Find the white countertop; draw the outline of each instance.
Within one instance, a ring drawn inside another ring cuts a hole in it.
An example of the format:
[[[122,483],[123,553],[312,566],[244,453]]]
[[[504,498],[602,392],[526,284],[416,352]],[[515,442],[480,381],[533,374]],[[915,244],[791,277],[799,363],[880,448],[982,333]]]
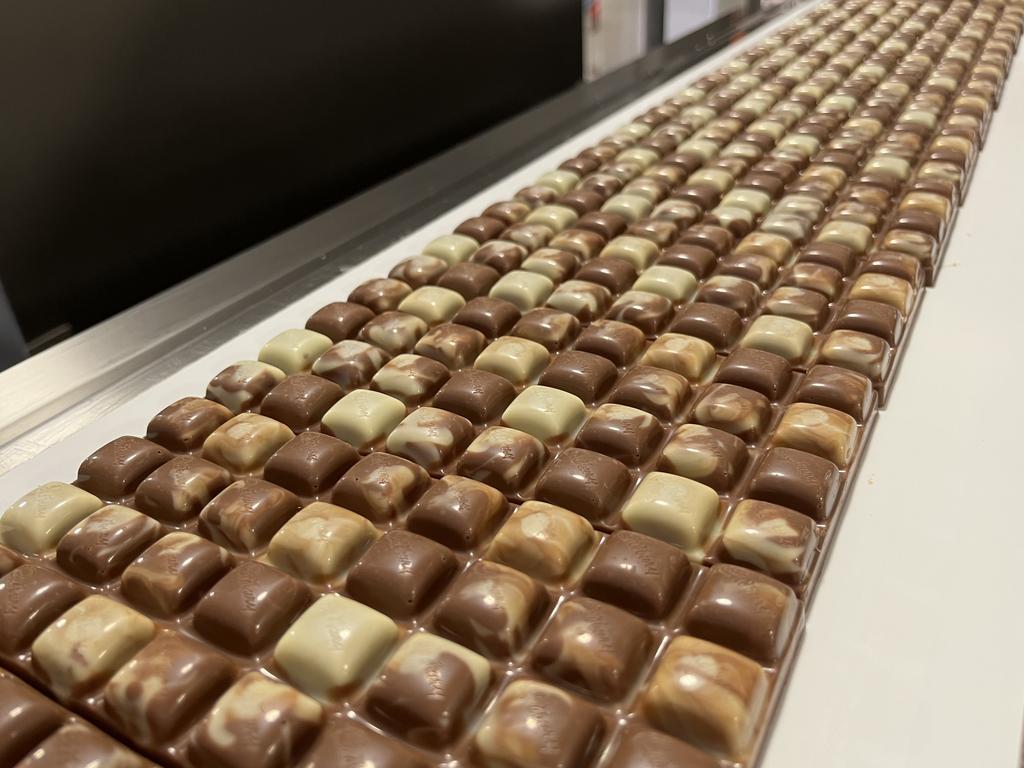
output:
[[[927,293],[888,409],[881,414],[806,626],[806,636],[761,768],[1008,768],[1019,765],[1024,679],[1024,622],[1017,548],[1024,539],[1024,503],[1011,483],[1024,452],[1014,448],[1024,431],[1024,409],[989,405],[997,381],[1012,394],[1024,379],[1024,363],[1012,340],[1024,324],[1015,314],[1024,281],[1024,254],[1010,232],[1024,195],[1024,151],[1019,126],[1024,125],[1024,51],[1016,60],[936,287]],[[363,279],[384,274],[395,262],[494,201],[505,197],[737,53],[732,47],[640,99],[357,267],[264,321],[41,454],[0,477],[0,509],[42,481],[72,479],[81,460],[95,448],[120,435],[142,433],[150,417],[178,397],[203,393],[208,379],[238,359],[254,358],[263,342],[285,327],[301,327],[308,315],[327,302],[341,299]],[[743,42],[744,47],[778,29],[806,8],[775,21]]]

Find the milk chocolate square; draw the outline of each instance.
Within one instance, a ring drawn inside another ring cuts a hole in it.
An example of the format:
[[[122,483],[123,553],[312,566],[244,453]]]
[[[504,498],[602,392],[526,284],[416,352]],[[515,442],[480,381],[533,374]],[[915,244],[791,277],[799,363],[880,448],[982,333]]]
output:
[[[295,437],[292,431],[282,423],[258,414],[244,413],[226,422],[208,437],[203,445],[202,457],[237,474],[246,474],[260,469],[275,451]]]
[[[815,365],[808,372],[802,381],[795,397],[796,401],[814,403],[826,406],[848,414],[862,424],[867,417],[873,404],[872,383],[863,375],[846,369],[828,365]]]
[[[737,505],[725,526],[720,541],[720,556],[726,560],[760,571],[791,585],[802,584],[814,559],[818,538],[814,523],[809,517],[777,504],[745,498]]]
[[[642,350],[645,342],[644,333],[636,327],[614,320],[597,320],[584,330],[576,342],[576,350],[595,354],[606,358],[617,366],[624,366],[636,359]]]
[[[534,668],[553,681],[604,701],[619,701],[630,689],[653,648],[652,637],[641,620],[617,608],[587,597],[578,597],[561,604],[535,646],[532,662]]]
[[[638,467],[659,447],[663,434],[663,428],[656,418],[649,413],[629,406],[613,403],[607,403],[600,406],[594,411],[577,436],[577,446],[601,453],[631,467]]]
[[[232,550],[245,553],[254,553],[263,549],[273,535],[301,506],[297,496],[284,489],[259,478],[245,478],[230,485],[209,503],[200,514],[198,528],[200,533],[220,545]]]
[[[526,679],[519,679],[512,682],[501,694],[473,736],[473,750],[483,764],[508,768],[583,768],[589,764],[603,738],[605,725],[596,707],[553,686]]]
[[[288,768],[293,756],[302,754],[314,740],[324,718],[322,706],[313,699],[284,684],[275,681],[260,672],[250,672],[239,680],[219,698],[207,716],[192,732],[189,745],[189,757],[197,765],[214,765],[224,768]]]
[[[496,426],[484,430],[469,446],[459,460],[457,470],[460,475],[485,483],[508,495],[516,494],[531,482],[548,455],[546,448],[537,438],[524,432],[506,427]]]
[[[852,299],[842,304],[839,310],[833,327],[837,329],[855,331],[879,337],[890,345],[897,345],[901,339],[904,323],[899,310],[892,306],[876,301]]]
[[[54,704],[28,686],[12,676],[3,675],[0,679],[0,732],[4,732],[4,738],[0,745],[0,765],[14,766],[61,726],[65,719],[64,713]]]
[[[48,626],[73,605],[84,597],[84,592],[80,587],[57,571],[26,562],[0,579],[0,651],[6,654],[13,654],[23,650]]]
[[[299,435],[276,452],[265,465],[263,475],[266,480],[302,496],[313,496],[324,493],[334,485],[344,472],[358,460],[358,455],[352,447],[340,440],[321,433],[307,432]]]
[[[111,501],[123,498],[134,491],[143,478],[172,458],[172,454],[160,445],[137,437],[125,436],[116,439],[98,449],[81,464],[75,485],[104,500]]]
[[[370,765],[374,768],[431,768],[426,758],[404,746],[397,740],[380,734],[350,719],[341,719],[330,722],[312,750],[306,756],[302,764],[306,768],[336,768],[350,764],[354,766]]]
[[[177,401],[161,411],[150,422],[147,428],[147,439],[172,451],[186,452],[199,447],[210,434],[234,414],[222,405],[202,398],[187,397]]]
[[[343,395],[343,388],[335,381],[320,375],[296,374],[286,378],[267,394],[260,406],[260,414],[284,424],[295,432],[316,427],[325,413]],[[380,350],[360,342],[343,342],[343,344],[359,344],[372,350],[372,355],[383,356]],[[347,387],[360,386],[365,383],[360,375],[355,382],[348,382]],[[353,365],[355,360],[359,357],[358,352],[343,365]],[[336,380],[344,377],[337,376]]]
[[[726,307],[745,317],[751,314],[759,301],[761,293],[759,286],[749,280],[731,275],[720,274],[709,277],[697,293],[697,301],[715,304]]]
[[[152,545],[124,570],[121,579],[121,593],[131,603],[144,612],[159,617],[170,617],[182,612],[190,606],[229,569],[231,560],[227,551],[213,543],[190,533],[179,531],[168,534]]]
[[[537,342],[552,352],[567,348],[580,332],[580,321],[571,314],[547,308],[537,308],[525,313],[510,331],[510,335],[528,339]]]
[[[375,452],[362,459],[346,472],[334,488],[331,497],[332,503],[353,511],[375,522],[386,522],[405,512],[428,487],[430,480],[425,470],[410,461],[381,452]]]
[[[206,399],[222,404],[234,413],[238,414],[256,407],[273,387],[285,378],[285,373],[274,366],[258,361],[241,361],[224,369],[209,382],[206,392]]]
[[[657,539],[631,531],[621,530],[604,539],[582,581],[583,592],[590,597],[609,603],[646,619],[660,619],[669,613],[676,603],[691,572],[689,560],[680,549]]]
[[[785,447],[773,447],[767,451],[763,460],[752,478],[749,493],[752,498],[768,501],[788,507],[820,521],[830,517],[838,496],[841,480],[839,469],[829,460],[801,451]]]
[[[471,300],[453,317],[453,322],[472,328],[484,334],[486,338],[493,339],[508,333],[521,316],[519,310],[511,303],[505,300],[482,296]]]
[[[122,730],[142,744],[156,746],[180,733],[228,687],[234,674],[233,665],[223,656],[200,644],[173,633],[161,634],[115,674],[104,689],[104,702],[107,711]]]
[[[339,388],[335,401],[344,393],[366,385],[379,368],[386,363],[390,355],[378,347],[364,341],[348,339],[337,343],[324,352],[313,364],[311,372],[322,379],[335,383]],[[301,397],[302,390],[314,388],[311,381],[299,380],[302,384],[286,389],[286,393],[293,397]],[[272,415],[266,411],[267,403],[265,399],[260,411],[266,415]],[[321,406],[330,404],[325,402],[327,398],[321,395]],[[285,385],[289,379],[285,379],[275,390]],[[269,400],[275,393],[271,392],[268,396]],[[329,390],[333,396],[335,391]],[[327,409],[323,407],[321,413]]]
[[[141,511],[157,519],[172,522],[181,522],[198,515],[210,500],[230,484],[232,476],[226,469],[204,459],[192,456],[181,456],[173,459],[160,467],[141,482],[136,490],[133,503]]]
[[[523,245],[506,240],[495,239],[484,243],[470,258],[471,262],[488,266],[494,269],[502,275],[519,268],[529,252]]]
[[[507,503],[502,493],[487,485],[464,477],[451,475],[440,479],[415,505],[408,516],[406,524],[409,530],[435,540],[454,549],[469,549],[477,545],[491,533],[504,515]]]
[[[349,510],[323,502],[314,502],[304,508],[281,527],[271,540],[267,552],[269,563],[307,582],[324,583],[338,578],[380,534],[369,520]]]
[[[194,629],[208,641],[229,651],[243,655],[250,655],[263,649],[279,637],[309,601],[308,591],[300,582],[273,567],[254,561],[247,561],[237,566],[211,588],[196,606],[193,616]]]
[[[500,564],[483,560],[475,563],[455,581],[435,613],[434,622],[436,630],[473,650],[492,658],[507,659],[521,649],[548,609],[550,602],[547,592],[535,581],[525,574]]]
[[[439,408],[421,407],[412,412],[393,429],[387,439],[386,446],[390,453],[405,458],[430,471],[437,471],[453,461],[456,456],[464,450],[473,437],[473,425],[463,417]]]
[[[612,294],[617,295],[623,292],[636,281],[638,272],[632,264],[624,260],[608,257],[598,257],[584,264],[579,270],[576,275],[577,280],[594,283],[604,288]]]
[[[56,560],[63,570],[82,581],[97,584],[118,576],[134,557],[161,535],[161,526],[157,521],[130,508],[118,505],[107,505],[85,518],[63,537],[57,547]]]
[[[346,584],[347,591],[354,598],[395,619],[408,619],[421,612],[438,594],[454,574],[458,564],[454,554],[446,547],[422,536],[404,530],[393,530],[382,537],[371,546],[349,573]]]
[[[451,267],[438,279],[437,286],[452,290],[459,294],[467,301],[478,297],[485,296],[500,276],[498,271],[486,265],[470,262],[464,262]]]
[[[773,353],[751,348],[740,348],[731,353],[721,364],[716,372],[715,381],[735,385],[759,392],[772,401],[778,401],[788,388],[791,378],[790,364],[783,358]]]
[[[742,319],[736,311],[721,305],[698,301],[684,306],[674,317],[669,327],[670,331],[691,336],[705,340],[718,350],[723,350],[733,344],[742,330]]]
[[[347,302],[334,302],[323,307],[310,316],[305,325],[306,329],[325,335],[336,343],[342,340],[354,337],[361,327],[374,317],[374,312],[367,307]]]
[[[547,466],[538,481],[534,493],[538,499],[560,506],[595,521],[607,518],[617,509],[628,489],[632,479],[626,466],[616,459],[592,451],[579,448],[568,448],[560,453]]]
[[[718,768],[719,762],[710,755],[686,743],[670,737],[657,731],[646,729],[637,729],[627,733],[617,745],[606,768]]]
[[[559,355],[544,372],[539,379],[539,384],[564,390],[575,395],[585,402],[593,402],[602,395],[616,378],[617,370],[610,361],[603,357],[580,351],[570,350]]]
[[[507,379],[491,372],[475,369],[467,369],[453,374],[451,378],[438,392],[432,403],[437,407],[464,417],[476,424],[481,424],[497,418],[514,398],[516,394],[515,389]]]
[[[567,580],[579,569],[592,550],[595,539],[593,528],[586,519],[563,508],[539,501],[528,501],[515,510],[492,541],[486,555],[487,559],[513,567],[540,581],[555,583]]]
[[[702,246],[677,243],[664,250],[657,263],[661,265],[676,267],[689,271],[699,278],[703,278],[710,272],[717,260],[713,251]]]

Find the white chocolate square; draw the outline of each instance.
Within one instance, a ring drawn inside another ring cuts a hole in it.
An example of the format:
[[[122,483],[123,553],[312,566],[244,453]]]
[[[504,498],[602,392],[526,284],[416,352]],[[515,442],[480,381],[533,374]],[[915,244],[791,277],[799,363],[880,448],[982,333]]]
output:
[[[315,502],[305,507],[288,521],[271,539],[267,553],[268,560],[277,567],[305,581],[316,583],[326,583],[339,577],[380,534],[368,519],[346,509],[324,502]]]
[[[658,256],[659,252],[658,246],[653,242],[644,238],[628,235],[624,235],[612,239],[601,252],[599,256],[616,258],[629,262],[639,272],[644,270],[654,262]]]
[[[570,393],[551,387],[536,385],[525,388],[505,410],[502,416],[502,424],[532,435],[543,442],[555,442],[567,439],[576,433],[588,414],[585,405],[581,399]]]
[[[280,640],[274,650],[274,658],[289,680],[306,693],[324,701],[334,701],[369,677],[379,666],[397,640],[398,628],[390,618],[360,603],[337,594],[326,594],[302,614]]]
[[[544,174],[536,180],[535,184],[539,186],[544,186],[554,190],[560,195],[564,195],[573,189],[580,182],[580,178],[575,172],[560,169]]]
[[[682,375],[692,382],[699,382],[705,377],[715,359],[715,348],[705,340],[683,334],[673,333],[664,333],[652,343],[641,359],[642,364],[665,369]]]
[[[867,300],[883,303],[896,308],[905,318],[909,312],[913,301],[914,291],[913,287],[908,281],[895,276],[879,273],[863,273],[855,282],[851,289],[849,298]]]
[[[622,519],[630,529],[677,546],[695,563],[700,563],[706,552],[706,543],[718,519],[720,502],[718,494],[711,488],[688,478],[664,472],[651,472],[642,481],[623,508]]]
[[[259,354],[259,361],[275,367],[288,374],[293,374],[309,371],[315,360],[335,343],[325,335],[305,329],[290,329],[280,333],[265,344]]]
[[[501,376],[517,386],[524,385],[538,377],[550,361],[550,354],[546,348],[539,343],[518,337],[506,336],[495,340],[480,354],[474,364],[475,368],[491,372]]]
[[[651,132],[650,126],[642,123],[632,122],[617,129],[613,132],[613,136],[619,136],[638,140],[643,138]]]
[[[660,160],[660,155],[653,150],[642,146],[634,146],[620,152],[615,158],[615,162],[620,163],[627,163],[640,166],[641,168],[646,169]]]
[[[813,341],[813,330],[807,323],[783,316],[762,315],[753,322],[740,342],[741,346],[774,353],[783,357],[791,362],[800,362],[805,359],[811,348]]]
[[[525,312],[544,303],[555,287],[553,282],[547,277],[541,274],[524,270],[514,270],[507,273],[496,282],[489,292],[489,296],[507,301],[515,305],[520,312]]]
[[[583,517],[558,506],[538,501],[528,501],[515,510],[496,535],[487,551],[486,559],[512,567],[538,580],[550,583],[564,581],[581,569],[595,542],[596,536],[591,524]]]
[[[855,254],[859,255],[866,252],[871,243],[873,235],[872,230],[866,225],[851,221],[830,221],[825,224],[816,239],[819,241],[835,243],[849,247]]]
[[[437,286],[422,286],[410,294],[398,305],[398,310],[419,317],[431,326],[446,322],[452,318],[464,305],[465,301],[461,295],[455,291]]]
[[[675,303],[688,299],[697,290],[697,278],[687,270],[676,267],[661,265],[655,265],[644,271],[633,284],[632,289],[661,295]]]
[[[768,193],[752,188],[733,189],[722,198],[721,205],[726,206],[743,208],[757,215],[763,215],[771,207],[772,198]]]
[[[858,434],[856,421],[849,414],[824,406],[807,403],[794,403],[787,408],[772,436],[773,445],[804,451],[826,458],[841,468],[846,468],[853,456]]]
[[[287,426],[265,416],[249,413],[243,413],[224,423],[207,438],[203,445],[202,456],[237,474],[251,472],[259,468],[281,447],[295,436]]]
[[[27,554],[41,553],[54,547],[62,536],[83,519],[103,506],[103,502],[91,494],[72,485],[60,482],[49,482],[27,493],[7,509],[0,518],[0,542],[20,552]]]
[[[712,168],[698,170],[689,176],[686,183],[692,185],[699,185],[711,187],[721,194],[724,193],[734,185],[735,181],[734,177],[725,170]]]
[[[358,450],[363,450],[384,438],[406,415],[405,405],[395,398],[372,390],[355,390],[344,397],[328,410],[321,422],[333,435],[349,443]]]
[[[552,204],[550,205],[542,205],[530,212],[525,219],[525,223],[544,226],[554,234],[556,234],[569,227],[578,219],[578,215],[574,209],[561,205]]]
[[[422,253],[442,259],[450,265],[465,261],[478,249],[479,245],[476,240],[468,236],[459,234],[447,234],[434,239],[425,246]]]
[[[647,199],[639,195],[622,193],[614,195],[607,200],[600,210],[606,213],[615,213],[624,217],[628,222],[633,223],[640,219],[649,216],[653,208],[652,203]]]
[[[154,637],[156,628],[152,621],[136,611],[104,596],[93,595],[69,609],[39,635],[31,646],[33,663],[56,696],[62,700],[83,693],[106,681],[136,653]]]
[[[902,181],[906,181],[910,177],[912,170],[910,163],[904,158],[893,155],[877,155],[870,158],[866,163],[862,172],[869,173],[877,173],[883,175],[894,177]]]

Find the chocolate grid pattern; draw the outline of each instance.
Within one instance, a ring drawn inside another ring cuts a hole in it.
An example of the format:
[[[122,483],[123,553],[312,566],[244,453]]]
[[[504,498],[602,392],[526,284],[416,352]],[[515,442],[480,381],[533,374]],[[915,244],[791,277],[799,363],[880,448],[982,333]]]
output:
[[[616,748],[622,734],[642,724],[643,716],[635,711],[635,702],[641,688],[670,639],[686,632],[682,620],[709,568],[719,561],[720,548],[717,539],[740,499],[748,498],[747,490],[785,408],[793,402],[806,372],[820,359],[820,345],[832,329],[857,277],[874,271],[871,261],[878,246],[885,243],[904,195],[919,186],[931,190],[920,175],[921,167],[932,161],[929,142],[954,125],[950,119],[958,114],[977,118],[978,128],[972,132],[974,149],[981,145],[991,110],[982,110],[979,117],[972,99],[977,96],[994,106],[1019,35],[1021,16],[1018,4],[984,3],[975,6],[971,3],[901,2],[836,2],[823,4],[791,26],[790,30],[747,52],[716,75],[708,75],[681,96],[641,116],[635,124],[658,126],[638,143],[653,147],[660,136],[672,138],[689,133],[679,144],[708,133],[702,119],[709,116],[691,108],[702,102],[718,115],[737,113],[736,105],[755,84],[743,76],[745,71],[782,76],[774,81],[799,80],[803,69],[809,70],[803,81],[822,84],[825,95],[820,99],[795,82],[789,93],[798,98],[778,99],[769,114],[799,113],[824,100],[829,91],[846,88],[841,78],[857,67],[859,61],[869,60],[872,49],[879,53],[877,82],[912,82],[911,90],[925,78],[926,70],[918,55],[936,62],[965,60],[967,66],[958,79],[957,96],[945,92],[936,127],[928,131],[920,150],[914,151],[892,140],[893,149],[903,152],[916,168],[914,173],[891,197],[892,201],[873,237],[872,247],[857,257],[855,266],[848,275],[840,275],[838,294],[829,304],[829,316],[821,328],[814,331],[814,351],[792,365],[794,379],[782,397],[772,404],[771,422],[757,440],[747,445],[748,459],[743,476],[733,488],[722,494],[718,525],[706,542],[707,554],[671,613],[661,621],[646,622],[653,638],[652,651],[629,694],[613,704],[598,704],[605,730],[598,746],[590,750],[585,765],[614,765]],[[686,405],[671,419],[663,422],[665,438],[646,464],[630,470],[633,489],[654,466],[663,446],[679,425],[690,422],[694,405],[715,377],[718,366],[734,348],[753,320],[764,312],[764,303],[777,286],[805,284],[799,265],[812,262],[803,258],[803,240],[811,242],[832,214],[828,212],[807,224],[809,235],[794,243],[796,256],[782,267],[776,277],[757,286],[758,306],[742,319],[742,332],[717,350],[717,360],[694,382]],[[729,230],[707,222],[716,220],[710,210],[699,224],[700,211],[681,219],[659,219],[655,208],[655,221],[669,221],[679,232],[673,242],[686,241],[701,233],[710,234],[730,244],[716,255],[716,265],[700,286],[716,275],[729,274],[730,267],[725,262],[737,239],[744,235],[742,226]],[[800,633],[798,626],[794,627],[782,660],[764,670],[771,683],[770,701],[757,715],[757,736],[740,762],[755,763],[766,728],[793,660]],[[523,651],[506,661],[493,661],[496,683],[492,685],[486,698],[492,703],[513,679],[537,677],[530,669],[531,643]],[[122,736],[163,763],[190,765],[187,747],[190,735],[187,729],[169,744],[142,744],[128,732]],[[837,524],[837,515],[816,524],[818,551],[803,582],[797,586],[805,600],[809,599]],[[452,757],[475,765],[470,746],[471,735],[490,704],[483,702],[461,736],[454,744],[437,752],[422,753],[427,760],[434,764]],[[873,141],[855,136],[866,148],[857,160],[859,170],[871,155],[903,127],[913,134],[917,125],[910,120],[901,123],[897,112],[913,101],[910,96],[897,100],[892,109],[891,132],[879,131]],[[579,595],[579,567],[573,578],[565,583],[544,585],[552,606],[531,633],[534,641],[565,601]],[[279,677],[282,672],[273,664],[272,643],[262,651],[247,658],[232,656],[238,670],[266,670]],[[102,690],[75,705],[85,716],[115,730],[121,727],[105,714]],[[353,713],[360,720],[367,719],[362,704],[365,686],[339,704],[327,706],[333,723]],[[896,359],[902,351],[924,289],[914,279],[914,302],[906,317],[904,331],[892,354]],[[39,682],[27,652],[4,658],[4,665]],[[859,186],[872,185],[852,172],[842,187],[831,191],[830,202],[850,198]],[[410,621],[401,623],[403,634],[434,629],[431,609]],[[871,372],[875,390],[884,396],[892,379],[895,363]],[[188,613],[172,621],[157,621],[164,630],[196,636]],[[478,547],[454,554],[461,572],[483,555],[490,537]],[[558,192],[527,188],[519,197],[536,205],[557,200]],[[858,456],[868,436],[877,406],[872,405],[858,425]],[[777,150],[772,155],[799,168],[818,163],[814,158]],[[594,521],[599,533],[599,547],[607,534],[621,527],[616,513],[604,520]],[[646,170],[646,178],[675,177],[664,166],[679,168],[669,162],[675,155],[667,153],[666,162]],[[969,178],[974,156],[965,154],[960,184],[953,184],[951,195],[955,198]],[[661,239],[666,229],[649,221],[634,224],[629,231],[642,231]],[[706,190],[687,190],[685,184],[671,193],[675,199],[691,200],[706,195]],[[626,177],[643,171],[638,166],[626,171],[619,162],[610,162],[596,172],[613,171]],[[120,598],[117,581],[100,586],[84,585],[87,590]],[[926,40],[938,48],[923,48],[924,53],[913,54],[910,43],[896,32],[901,32],[915,41]],[[937,239],[924,265],[934,273],[942,247]],[[313,595],[323,592],[344,591],[344,583],[328,585],[305,585]],[[841,471],[844,495],[858,466],[857,460]],[[549,462],[572,444],[572,439],[548,445]],[[617,149],[633,145],[636,139],[619,136],[601,146]],[[400,530],[405,526],[406,512],[395,520],[380,526],[381,530]],[[509,499],[511,507],[531,497],[531,485]],[[261,555],[261,549],[251,553],[233,553],[233,561],[237,564]],[[24,559],[49,563],[57,567],[52,555]],[[451,465],[433,473],[434,479],[454,471]],[[694,155],[684,151],[680,164],[692,164]],[[840,128],[830,131],[830,141],[844,138]],[[608,395],[588,405],[588,413],[608,399]],[[572,687],[572,694],[586,701],[588,693]],[[801,189],[799,177],[788,185],[787,190]],[[632,361],[619,369],[619,378],[634,365]],[[180,527],[185,530],[196,530],[194,519]],[[474,425],[475,434],[496,421]],[[132,505],[132,497],[124,499],[103,499]],[[702,161],[703,168],[714,166],[714,157]],[[650,332],[646,344],[650,344],[660,334]],[[376,444],[363,453],[380,451],[382,446]],[[802,124],[799,117],[789,128],[796,130]],[[756,227],[763,223],[763,215],[751,222]],[[375,311],[385,310],[386,303],[376,303]],[[674,313],[690,301],[675,303]],[[595,151],[595,155],[616,157],[605,151]],[[992,67],[1003,74],[989,78]],[[950,45],[941,46],[941,36],[945,36]],[[837,52],[828,56],[828,42]],[[728,137],[721,136],[721,144],[728,147]],[[825,47],[810,48],[825,39]],[[634,127],[626,135],[643,133]],[[964,24],[972,10],[974,21]],[[646,188],[660,194],[655,184]],[[623,186],[623,193],[631,190],[628,183]],[[783,109],[780,104],[799,105]],[[824,151],[831,145],[822,140]],[[889,22],[904,19],[901,25]],[[314,500],[303,496],[302,503]],[[560,686],[559,680],[546,682]],[[563,353],[555,351],[553,360]],[[744,143],[742,137],[732,143]],[[723,765],[732,763],[723,757]],[[663,247],[673,243],[658,242]],[[842,509],[842,499],[835,508]],[[924,31],[926,27],[939,35]],[[368,722],[375,729],[379,724]]]

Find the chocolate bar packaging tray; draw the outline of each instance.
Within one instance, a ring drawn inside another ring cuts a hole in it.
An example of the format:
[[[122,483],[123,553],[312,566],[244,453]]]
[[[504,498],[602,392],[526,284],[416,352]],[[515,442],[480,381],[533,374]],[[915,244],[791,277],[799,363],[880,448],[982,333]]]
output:
[[[19,734],[6,759],[19,766],[72,765],[74,751],[119,765],[318,768],[331,765],[603,768],[751,766],[758,762],[801,642],[803,625],[879,412],[886,403],[924,297],[934,282],[1019,38],[1024,4],[994,0],[832,0],[815,6],[718,69],[685,86],[505,200],[493,200],[380,275],[334,294],[292,327],[275,327],[244,361],[222,359],[202,376],[206,388],[162,406],[72,467],[47,466],[51,482],[21,489],[0,523],[0,719]]]

